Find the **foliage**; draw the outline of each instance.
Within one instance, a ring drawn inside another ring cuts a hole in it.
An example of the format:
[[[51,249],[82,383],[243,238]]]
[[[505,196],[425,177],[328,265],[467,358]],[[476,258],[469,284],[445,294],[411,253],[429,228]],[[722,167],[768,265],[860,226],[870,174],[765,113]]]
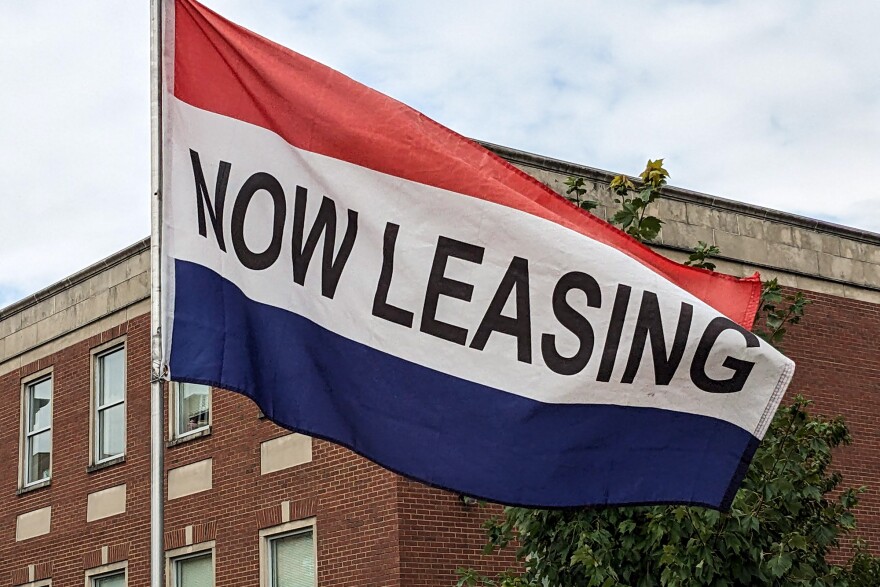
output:
[[[609,222],[616,225],[639,241],[650,241],[656,238],[663,223],[658,217],[646,213],[649,205],[660,196],[661,188],[667,184],[668,172],[663,166],[663,159],[648,160],[644,170],[636,181],[625,175],[619,175],[613,178],[609,186],[615,195],[614,202],[620,204],[620,209],[610,218]],[[598,207],[598,201],[583,199],[587,192],[585,179],[578,177],[570,177],[565,181],[567,199],[579,207],[589,211]]]
[[[866,543],[862,540],[856,540],[854,546],[854,553],[850,560],[849,587],[877,587],[880,583],[880,558],[873,556],[866,551]]]
[[[707,260],[711,257],[719,254],[720,250],[717,246],[708,244],[699,240],[697,245],[692,251],[684,265],[689,266],[706,269],[710,271],[714,271],[717,265]]]
[[[830,469],[833,450],[851,441],[848,430],[841,418],[827,419],[808,413],[809,401],[797,395],[791,404],[778,409],[728,513],[690,506],[648,506],[595,509],[543,510],[509,507],[486,523],[488,538],[486,552],[514,544],[522,569],[491,578],[467,569],[459,569],[458,587],[610,587],[614,586],[657,587],[696,586],[743,587],[761,586],[864,587],[880,585],[880,560],[867,552],[865,542],[855,539],[848,559],[843,561],[843,541],[855,527],[854,509],[864,489],[842,488],[842,475]],[[622,207],[610,220],[638,239],[651,241],[660,230],[659,219],[645,223],[647,206],[655,200],[668,177],[661,160],[649,161],[640,178],[643,187],[639,193],[630,177],[616,176],[610,185]],[[791,325],[799,323],[809,302],[801,293],[786,296],[776,279],[764,283],[755,332],[777,347]],[[720,250],[700,241],[685,264],[712,270],[716,267],[706,260]],[[578,199],[587,192],[582,180],[570,178],[568,185]],[[831,562],[835,551],[840,562]]]
[[[774,279],[764,282],[762,292],[760,304],[756,319],[755,332],[765,340],[776,347],[780,346],[783,338],[787,331],[787,325],[797,325],[803,316],[806,307],[810,302],[801,292],[791,295],[784,295],[776,277]]]
[[[855,527],[854,509],[860,490],[840,489],[841,475],[829,470],[832,450],[851,441],[845,425],[840,419],[828,420],[807,413],[808,401],[798,396],[791,405],[781,408],[757,454],[729,513],[721,513],[701,507],[663,506],[568,510],[536,510],[506,507],[504,516],[487,522],[492,547],[504,547],[516,536],[519,556],[526,570],[519,576],[511,574],[483,583],[478,574],[463,575],[459,585],[538,586],[602,586],[630,585],[635,587],[708,585],[733,587],[763,585],[858,586],[877,574],[877,560],[859,550],[848,564],[831,564],[826,556],[840,544],[840,538]]]
[[[598,206],[598,202],[594,200],[590,200],[582,199],[586,193],[585,182],[584,178],[569,177],[564,184],[569,187],[566,191],[567,199],[582,209],[589,211],[594,209]]]
[[[662,187],[667,184],[668,172],[663,166],[663,159],[653,160],[649,160],[644,171],[640,174],[638,182],[640,187],[636,187],[635,183],[625,175],[619,175],[613,178],[610,184],[610,188],[616,196],[614,202],[620,204],[620,209],[611,217],[610,222],[619,226],[626,232],[640,241],[650,241],[657,237],[663,222],[657,217],[646,213],[649,205],[659,197]]]

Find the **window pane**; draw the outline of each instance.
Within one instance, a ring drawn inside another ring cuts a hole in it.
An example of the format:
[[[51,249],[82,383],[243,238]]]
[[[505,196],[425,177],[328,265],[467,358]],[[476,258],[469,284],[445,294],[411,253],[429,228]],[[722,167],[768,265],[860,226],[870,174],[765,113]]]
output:
[[[27,442],[26,467],[26,483],[33,483],[44,479],[48,479],[50,474],[50,462],[51,430],[47,430],[43,432],[28,438]]]
[[[107,575],[93,579],[92,584],[93,587],[124,587],[125,583],[125,576],[124,572],[111,575]]]
[[[209,423],[210,387],[204,385],[185,383],[178,384],[177,408],[178,414],[177,431],[179,435],[202,428],[207,427]]]
[[[277,538],[270,540],[271,560],[271,587],[314,587],[316,583],[316,578],[312,532],[308,531]]]
[[[124,404],[119,404],[112,407],[99,411],[98,416],[98,460],[102,460],[114,456],[124,454],[124,417],[125,415]]]
[[[174,560],[175,574],[175,587],[213,587],[214,583],[213,579],[212,554],[206,554],[193,557]]]
[[[98,361],[98,405],[102,406],[119,401],[124,400],[124,362],[125,358],[124,347],[107,354],[99,356]]]
[[[52,383],[52,379],[46,379],[35,384],[28,386],[28,432],[47,428],[51,426],[51,405]]]

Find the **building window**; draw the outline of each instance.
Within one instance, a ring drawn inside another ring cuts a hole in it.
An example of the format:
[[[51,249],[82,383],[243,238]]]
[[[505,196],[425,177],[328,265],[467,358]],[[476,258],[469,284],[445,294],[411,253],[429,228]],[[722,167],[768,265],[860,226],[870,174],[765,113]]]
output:
[[[51,475],[52,421],[52,378],[50,374],[24,384],[24,418],[22,484],[25,487],[49,480]]]
[[[125,346],[120,345],[94,355],[94,427],[93,431],[94,445],[94,463],[100,463],[124,455],[126,438],[125,421]]]
[[[126,577],[124,569],[123,571],[115,572],[92,577],[89,583],[90,587],[126,587]]]
[[[208,551],[171,558],[171,587],[214,587],[213,551]]]
[[[306,520],[288,523],[281,526],[261,531],[261,562],[262,587],[315,587],[317,583],[316,560],[316,550],[313,521]]]
[[[181,438],[209,431],[211,422],[211,388],[205,385],[189,383],[178,383],[174,384],[175,391],[173,401],[173,438]]]
[[[121,561],[104,565],[86,570],[85,579],[85,587],[127,587],[127,561]]]

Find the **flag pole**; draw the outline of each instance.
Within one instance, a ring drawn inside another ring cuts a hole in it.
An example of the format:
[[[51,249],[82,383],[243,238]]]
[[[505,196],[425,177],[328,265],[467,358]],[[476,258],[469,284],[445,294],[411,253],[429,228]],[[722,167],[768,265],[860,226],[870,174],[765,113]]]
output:
[[[163,587],[165,582],[164,571],[164,460],[163,354],[161,334],[161,258],[160,253],[162,221],[162,175],[163,161],[162,94],[163,0],[150,0],[151,46],[151,217],[150,259],[151,275],[151,402],[150,425],[151,434],[150,483],[150,555],[151,587]]]

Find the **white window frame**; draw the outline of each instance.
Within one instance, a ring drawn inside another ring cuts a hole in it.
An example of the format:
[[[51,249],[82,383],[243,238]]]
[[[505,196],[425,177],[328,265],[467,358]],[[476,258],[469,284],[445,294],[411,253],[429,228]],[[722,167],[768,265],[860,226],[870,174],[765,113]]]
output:
[[[211,541],[200,543],[171,550],[165,552],[165,565],[166,587],[178,587],[177,582],[177,570],[176,563],[182,560],[210,554],[212,566],[212,584],[216,584],[216,564],[215,541]]]
[[[272,561],[270,544],[272,540],[284,537],[308,529],[312,533],[313,559],[315,563],[315,587],[317,587],[318,573],[317,538],[317,526],[315,518],[291,521],[277,526],[259,530],[260,587],[271,587],[271,569]]]
[[[184,383],[172,382],[170,386],[170,400],[171,408],[169,411],[169,440],[184,440],[191,439],[210,434],[213,422],[213,387],[207,386],[209,390],[208,397],[208,422],[205,426],[189,431],[182,432],[178,430],[180,402],[181,385],[187,385]]]
[[[125,457],[127,450],[127,344],[126,337],[121,337],[95,348],[91,352],[91,378],[90,443],[91,449],[90,461],[93,466],[114,462]],[[99,406],[98,401],[99,396],[98,377],[100,359],[111,354],[119,350],[123,352],[123,371],[122,375],[123,387],[122,400],[109,405]],[[120,404],[123,405],[123,436],[122,440],[123,448],[122,452],[118,454],[99,459],[100,444],[100,435],[98,434],[99,412]]]
[[[40,433],[53,430],[54,420],[54,375],[53,368],[49,367],[23,378],[21,382],[21,418],[19,452],[19,489],[25,489],[36,488],[50,483],[52,475],[54,433],[50,441],[49,452],[49,477],[29,482],[27,481],[28,473],[28,445],[30,438]],[[28,392],[29,388],[46,380],[50,380],[52,384],[49,411],[50,424],[47,428],[36,431],[28,431],[30,416],[29,411]]]
[[[94,587],[96,580],[120,573],[123,575],[124,581],[123,586],[128,587],[128,571],[127,573],[128,564],[126,560],[120,562],[104,565],[87,570],[85,574],[85,587]]]
[[[17,587],[52,587],[52,579],[50,578],[48,579],[44,579],[23,584]]]

